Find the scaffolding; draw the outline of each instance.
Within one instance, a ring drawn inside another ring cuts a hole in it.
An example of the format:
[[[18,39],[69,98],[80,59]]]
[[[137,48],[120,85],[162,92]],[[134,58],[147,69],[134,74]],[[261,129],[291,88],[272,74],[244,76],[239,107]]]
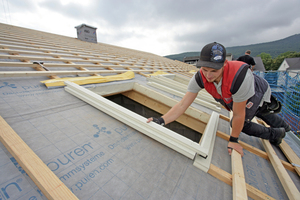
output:
[[[292,130],[299,138],[300,136],[299,132],[300,128],[300,72],[294,71],[271,71],[263,72],[255,71],[254,73],[260,76],[265,78],[268,82],[271,88],[272,94],[281,102],[283,106],[281,111],[280,116],[283,117],[286,122],[289,123],[292,128]]]

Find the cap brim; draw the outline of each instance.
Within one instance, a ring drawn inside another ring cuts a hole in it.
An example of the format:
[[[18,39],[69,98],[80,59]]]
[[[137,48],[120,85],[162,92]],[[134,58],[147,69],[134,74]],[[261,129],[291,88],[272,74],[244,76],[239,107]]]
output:
[[[209,61],[203,61],[199,60],[196,65],[196,67],[200,68],[201,67],[207,67],[215,69],[217,69],[217,70],[222,68],[224,64],[225,63],[217,63]]]

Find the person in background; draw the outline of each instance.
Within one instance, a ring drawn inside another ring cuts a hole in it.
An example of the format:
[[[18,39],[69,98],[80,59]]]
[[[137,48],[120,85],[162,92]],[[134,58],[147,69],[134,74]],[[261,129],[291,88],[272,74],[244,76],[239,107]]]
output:
[[[239,57],[237,60],[240,61],[244,62],[250,65],[251,67],[251,71],[253,71],[255,67],[256,64],[253,58],[253,57],[250,56],[251,52],[252,51],[248,50],[245,52],[245,55]]]
[[[264,139],[268,139],[273,145],[279,145],[286,134],[292,128],[277,114],[281,109],[281,104],[271,94],[271,90],[267,81],[261,77],[252,73],[249,67],[246,63],[239,61],[230,61],[226,60],[226,48],[221,44],[215,42],[205,45],[200,54],[200,59],[196,66],[201,68],[190,80],[186,94],[180,101],[165,114],[159,118],[152,117],[147,119],[147,123],[153,121],[161,125],[167,124],[175,120],[186,111],[186,110],[193,102],[201,89],[205,89],[209,93],[228,110],[233,112],[233,116],[230,123],[232,130],[228,146],[228,152],[230,156],[233,148],[243,156],[243,147],[238,143],[238,139],[241,132],[246,134]],[[271,127],[266,127],[260,124],[250,122],[256,115],[267,123]]]

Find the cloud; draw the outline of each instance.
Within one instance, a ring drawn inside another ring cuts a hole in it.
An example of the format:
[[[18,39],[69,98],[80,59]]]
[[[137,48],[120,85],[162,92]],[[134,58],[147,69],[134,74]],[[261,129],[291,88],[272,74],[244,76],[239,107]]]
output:
[[[250,1],[230,0],[217,0],[213,1],[195,0],[151,0],[147,1],[141,0],[68,0],[10,0],[9,2],[11,13],[13,23],[20,26],[73,37],[77,37],[74,27],[83,23],[97,27],[97,36],[99,42],[145,51],[161,55],[165,55],[190,51],[200,51],[203,46],[210,42],[216,41],[221,43],[228,47],[232,46],[252,44],[271,41],[281,39],[295,34],[300,33],[300,14],[298,10],[300,6],[300,1],[288,0],[284,1],[274,0],[265,1],[257,0]]]

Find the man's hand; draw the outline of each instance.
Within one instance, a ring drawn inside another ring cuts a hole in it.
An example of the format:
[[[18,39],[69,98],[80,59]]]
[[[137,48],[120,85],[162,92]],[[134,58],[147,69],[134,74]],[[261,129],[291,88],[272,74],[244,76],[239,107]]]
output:
[[[150,118],[148,118],[146,122],[148,123],[154,120],[153,119],[152,117]]]
[[[229,142],[228,145],[228,152],[230,156],[232,152],[232,149],[236,150],[240,155],[241,153],[241,156],[245,155],[243,153],[243,147],[238,143],[233,142]]]
[[[148,118],[146,122],[148,123],[152,121],[160,125],[165,125],[165,122],[163,118],[162,117],[158,118],[150,117],[152,118]]]

